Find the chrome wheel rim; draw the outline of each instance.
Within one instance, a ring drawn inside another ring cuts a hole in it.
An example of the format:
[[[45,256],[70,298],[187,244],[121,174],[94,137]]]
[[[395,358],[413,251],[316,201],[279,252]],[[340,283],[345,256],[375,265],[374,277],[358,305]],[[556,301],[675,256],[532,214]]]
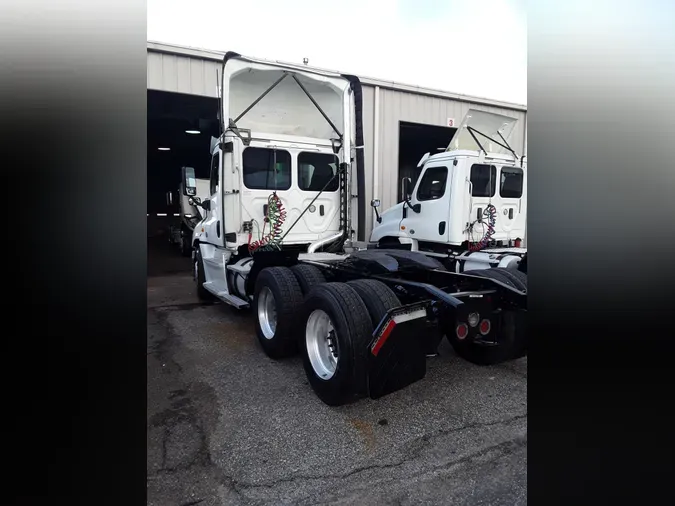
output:
[[[258,298],[258,317],[261,329],[264,336],[268,340],[273,338],[275,334],[277,321],[276,308],[274,296],[268,287],[263,287],[260,292]]]
[[[328,380],[333,377],[336,371],[339,357],[337,346],[337,341],[334,327],[328,315],[324,311],[317,309],[312,312],[308,319],[306,327],[306,346],[309,360],[316,375],[323,380]]]

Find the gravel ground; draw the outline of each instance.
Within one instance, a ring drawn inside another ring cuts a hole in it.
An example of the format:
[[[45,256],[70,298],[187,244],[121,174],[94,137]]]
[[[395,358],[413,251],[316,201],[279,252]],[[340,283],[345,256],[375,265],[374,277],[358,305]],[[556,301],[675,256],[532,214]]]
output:
[[[438,357],[429,358],[427,378],[377,401],[366,399],[347,407],[331,408],[321,403],[309,387],[299,358],[275,362],[265,356],[256,341],[251,315],[220,304],[198,304],[187,260],[170,251],[157,256],[148,281],[148,498],[147,505],[296,504],[429,504],[526,505],[527,472],[527,358],[495,367],[477,367],[458,358],[444,340]],[[166,260],[171,267],[164,270],[156,264]]]

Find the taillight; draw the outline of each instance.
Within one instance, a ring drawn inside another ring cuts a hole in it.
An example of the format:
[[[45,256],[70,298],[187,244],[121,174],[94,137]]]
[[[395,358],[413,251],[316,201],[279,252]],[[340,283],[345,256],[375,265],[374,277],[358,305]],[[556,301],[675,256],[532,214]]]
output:
[[[459,339],[462,340],[468,335],[468,328],[467,324],[463,323],[462,323],[457,326],[456,330],[456,334]]]
[[[481,335],[485,335],[489,333],[491,328],[491,324],[489,320],[487,319],[483,319],[485,320],[482,320],[479,327],[479,331]]]

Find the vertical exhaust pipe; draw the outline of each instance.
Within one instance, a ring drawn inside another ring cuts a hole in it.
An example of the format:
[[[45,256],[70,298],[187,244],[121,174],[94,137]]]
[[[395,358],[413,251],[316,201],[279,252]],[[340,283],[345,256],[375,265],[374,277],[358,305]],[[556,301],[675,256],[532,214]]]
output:
[[[349,81],[354,96],[355,110],[355,131],[356,159],[358,219],[357,222],[357,241],[365,241],[365,220],[366,214],[365,197],[366,193],[365,186],[365,167],[364,138],[362,118],[363,106],[363,100],[362,87],[358,77],[351,75],[342,75]],[[348,134],[346,131],[344,135]]]

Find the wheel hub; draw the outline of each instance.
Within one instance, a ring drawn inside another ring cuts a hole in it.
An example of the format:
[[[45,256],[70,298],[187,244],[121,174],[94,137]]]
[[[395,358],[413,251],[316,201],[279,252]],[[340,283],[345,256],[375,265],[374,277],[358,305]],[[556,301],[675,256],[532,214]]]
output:
[[[306,346],[309,360],[316,375],[321,379],[328,380],[333,377],[336,371],[339,358],[339,353],[337,337],[332,323],[329,316],[324,311],[317,309],[311,313],[308,319],[306,329]]]
[[[261,329],[263,334],[266,339],[272,339],[275,335],[277,319],[275,298],[271,291],[268,287],[263,287],[258,297],[258,317]]]

